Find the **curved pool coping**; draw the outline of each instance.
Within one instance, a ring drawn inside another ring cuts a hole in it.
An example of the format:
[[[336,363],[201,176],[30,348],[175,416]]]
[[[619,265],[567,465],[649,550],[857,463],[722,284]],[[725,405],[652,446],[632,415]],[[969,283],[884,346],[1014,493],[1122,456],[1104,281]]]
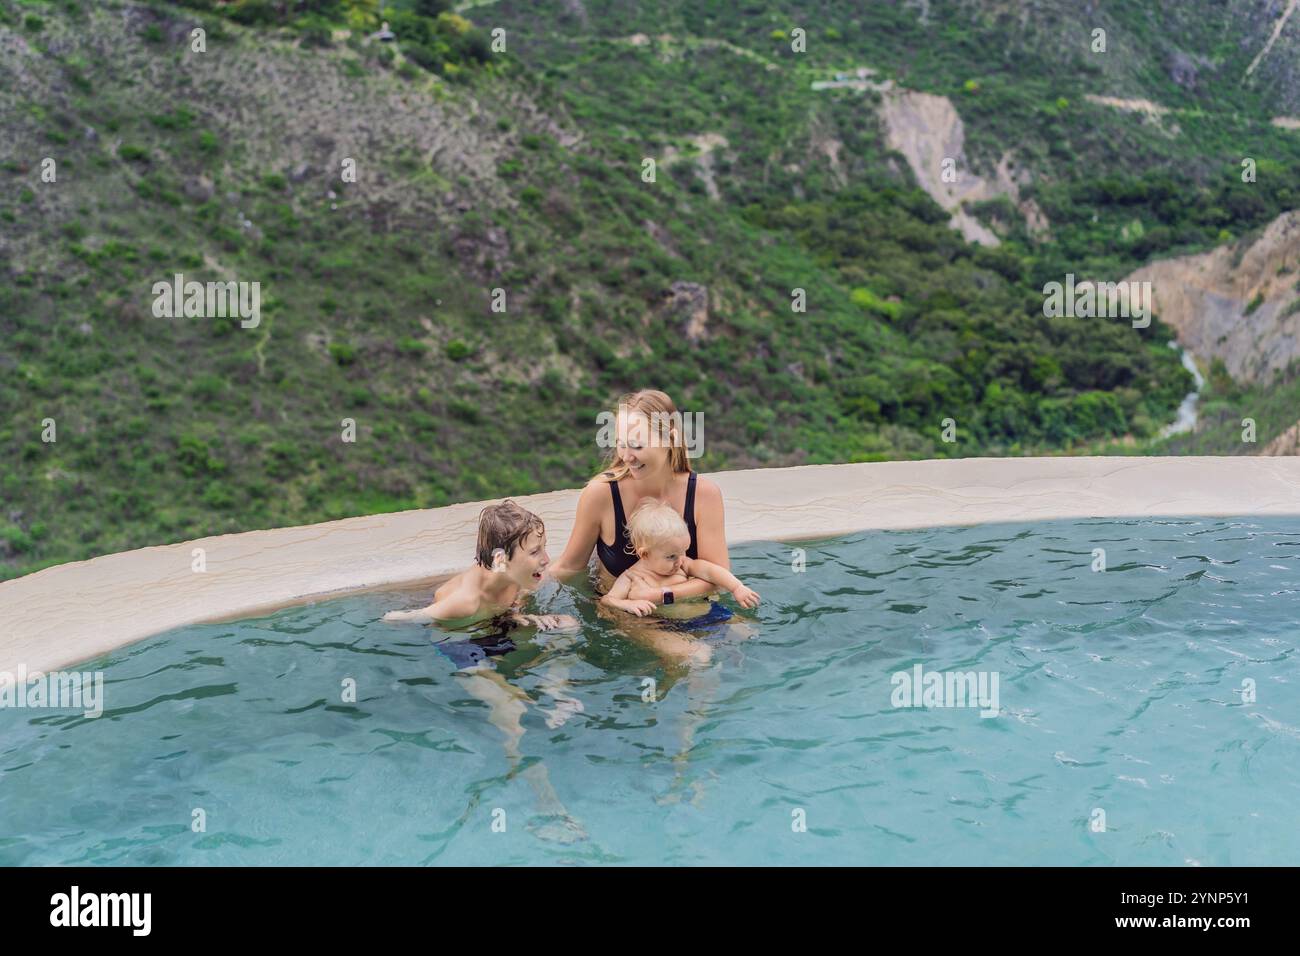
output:
[[[99,656],[136,641],[189,624],[254,616],[291,604],[367,589],[427,584],[469,565],[475,545],[477,516],[485,501],[438,508],[359,517],[306,526],[230,534],[120,553],[50,568],[0,584],[0,671],[47,672]],[[1242,457],[1091,457],[983,458],[804,466],[708,474],[724,491],[728,543],[819,538],[861,531],[1097,517],[1300,515],[1300,457]],[[551,553],[555,557],[568,539],[578,491],[572,489],[515,498],[546,521]],[[191,570],[194,548],[205,550],[206,572]]]

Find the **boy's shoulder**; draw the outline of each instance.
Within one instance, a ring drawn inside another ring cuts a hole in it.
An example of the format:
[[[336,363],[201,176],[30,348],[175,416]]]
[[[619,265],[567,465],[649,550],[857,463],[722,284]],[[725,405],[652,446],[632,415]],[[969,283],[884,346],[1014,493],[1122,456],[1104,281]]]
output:
[[[482,595],[471,583],[471,569],[458,573],[437,589],[434,596],[434,604],[438,609],[440,619],[447,620],[460,619],[473,617],[481,610],[483,603]]]

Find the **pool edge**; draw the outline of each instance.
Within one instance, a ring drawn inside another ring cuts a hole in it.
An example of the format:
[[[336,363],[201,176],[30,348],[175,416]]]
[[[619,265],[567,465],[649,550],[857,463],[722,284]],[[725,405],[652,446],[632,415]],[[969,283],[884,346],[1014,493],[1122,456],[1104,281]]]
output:
[[[70,666],[177,627],[270,612],[279,607],[360,591],[430,582],[467,566],[473,553],[477,516],[485,501],[433,509],[366,516],[297,527],[235,533],[114,554],[52,567],[0,584],[0,671],[42,672]],[[1102,517],[1219,517],[1300,515],[1300,457],[1081,457],[940,459],[758,469],[707,474],[724,490],[728,542],[807,540],[863,531]],[[568,489],[515,498],[545,519],[553,557],[568,538],[578,490]],[[201,555],[204,571],[193,570]]]

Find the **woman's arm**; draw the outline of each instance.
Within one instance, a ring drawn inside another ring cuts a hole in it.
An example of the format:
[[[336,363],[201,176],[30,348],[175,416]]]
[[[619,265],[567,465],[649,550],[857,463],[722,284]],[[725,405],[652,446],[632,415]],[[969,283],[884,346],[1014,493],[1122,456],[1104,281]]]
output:
[[[726,539],[724,506],[722,492],[714,482],[701,478],[697,482],[696,504],[697,558],[729,570],[730,562]]]
[[[573,525],[566,547],[558,560],[550,565],[548,571],[553,577],[560,579],[586,572],[600,529],[602,510],[601,491],[606,500],[612,500],[603,480],[592,480],[580,493]]]

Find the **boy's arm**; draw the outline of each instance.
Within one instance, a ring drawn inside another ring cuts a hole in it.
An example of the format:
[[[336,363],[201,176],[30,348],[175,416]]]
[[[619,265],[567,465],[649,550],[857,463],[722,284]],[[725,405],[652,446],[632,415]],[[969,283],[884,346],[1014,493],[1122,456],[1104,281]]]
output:
[[[510,613],[510,619],[519,626],[534,627],[542,631],[567,630],[577,629],[580,625],[577,619],[571,615],[531,615],[515,611]]]
[[[392,611],[384,615],[383,621],[415,621],[424,622],[458,620],[472,616],[477,610],[477,604],[469,599],[458,596],[440,601],[436,601],[425,608],[407,611]]]

